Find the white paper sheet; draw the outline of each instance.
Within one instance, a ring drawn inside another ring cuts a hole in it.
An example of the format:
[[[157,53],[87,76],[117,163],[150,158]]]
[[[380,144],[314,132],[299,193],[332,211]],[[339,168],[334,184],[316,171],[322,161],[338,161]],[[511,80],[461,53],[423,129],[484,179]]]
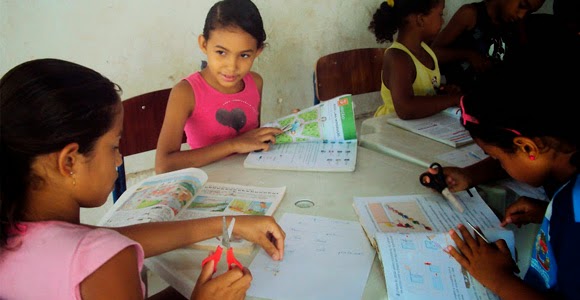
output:
[[[283,261],[273,261],[262,248],[249,267],[253,276],[252,284],[247,293],[248,296],[276,299],[361,299],[375,255],[375,251],[369,244],[361,227],[358,222],[341,220],[321,217],[286,213],[282,217],[279,223],[286,233],[285,248],[285,253]]]

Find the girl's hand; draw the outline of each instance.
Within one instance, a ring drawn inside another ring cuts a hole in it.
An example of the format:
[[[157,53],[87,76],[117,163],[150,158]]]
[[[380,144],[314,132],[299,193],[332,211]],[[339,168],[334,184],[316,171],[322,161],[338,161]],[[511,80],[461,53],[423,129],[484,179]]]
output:
[[[497,294],[500,284],[516,277],[513,272],[518,272],[517,266],[511,256],[510,251],[504,240],[499,240],[494,243],[489,244],[479,237],[474,238],[463,224],[459,224],[458,228],[463,238],[463,240],[453,228],[448,232],[458,248],[457,249],[452,246],[448,246],[447,252],[454,258],[476,279],[482,284]]]
[[[236,216],[236,222],[234,228],[234,234],[247,240],[258,244],[275,260],[282,260],[284,253],[284,242],[286,234],[272,216]]]
[[[500,225],[505,226],[510,223],[518,226],[525,225],[531,223],[541,223],[543,220],[549,202],[530,198],[523,196],[513,203],[508,206],[505,213],[505,216]]]
[[[470,177],[468,173],[463,168],[453,167],[444,167],[443,172],[445,176],[445,180],[450,191],[455,192],[462,191],[467,189],[472,186],[472,182]]]
[[[239,136],[232,139],[231,141],[233,148],[236,153],[248,153],[254,151],[266,151],[269,149],[270,143],[275,143],[276,139],[275,140],[276,135],[283,133],[282,129],[270,127],[262,127],[255,129],[251,130]]]
[[[247,291],[249,288],[252,280],[252,276],[249,270],[245,266],[243,270],[236,267],[212,279],[213,273],[214,261],[212,260],[203,266],[191,296],[190,299],[217,299],[244,299]]]

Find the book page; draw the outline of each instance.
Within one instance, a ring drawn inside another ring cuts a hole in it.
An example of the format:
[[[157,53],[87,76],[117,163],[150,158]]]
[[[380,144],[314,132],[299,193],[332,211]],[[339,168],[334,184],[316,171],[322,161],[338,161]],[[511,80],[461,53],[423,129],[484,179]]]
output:
[[[445,232],[461,223],[466,224],[466,220],[475,226],[479,226],[487,236],[487,229],[496,229],[507,230],[499,227],[500,221],[476,190],[476,188],[469,189],[473,196],[473,198],[465,191],[454,194],[466,209],[463,213],[458,212],[441,194],[436,193],[416,195],[373,197],[355,197],[353,203],[354,208],[364,229],[372,244],[376,247],[373,237],[377,232],[401,232],[405,233],[418,232]]]
[[[453,115],[447,110],[425,118],[410,120],[403,120],[397,117],[390,118],[386,121],[391,124],[432,139],[454,147],[458,147],[466,144],[473,143],[473,140],[468,132],[461,124],[459,120],[459,115]]]
[[[367,243],[363,232],[358,222],[314,216],[285,213],[279,221],[280,225],[286,233],[284,260],[275,262],[262,248],[248,268],[252,271],[253,281],[246,295],[260,298],[277,299],[361,299],[366,285],[375,255],[374,249]]]
[[[249,168],[290,170],[313,171],[344,172],[351,172],[355,170],[357,154],[357,140],[351,140],[340,142],[313,142],[303,143],[277,144],[272,145],[269,151],[255,152],[249,153],[244,162],[244,167]]]
[[[126,226],[140,223],[166,221],[172,220],[175,216],[194,196],[207,180],[207,174],[200,169],[192,168],[185,169],[153,176],[145,179],[139,183],[127,189],[113,206],[103,217],[99,223],[100,226],[115,227]]]
[[[290,115],[265,124],[261,127],[267,127],[288,128],[285,132],[276,136],[276,144],[281,144],[297,142],[322,141],[342,141],[356,139],[356,132],[355,119],[351,95],[343,95],[332,99]]]
[[[250,186],[220,183],[207,182],[199,192],[185,206],[177,215],[175,219],[183,220],[186,219],[194,219],[227,215],[235,215],[272,216],[282,200],[285,193],[286,187],[274,187],[276,188]],[[231,240],[231,245],[236,252],[249,253],[253,250],[253,243],[233,236]],[[194,244],[193,248],[214,250],[217,245],[221,243],[221,237],[217,237]]]
[[[488,156],[476,143],[464,146],[445,153],[440,154],[435,156],[436,161],[442,161],[454,166],[461,167],[465,167],[476,163],[488,157]]]
[[[425,232],[403,233],[388,233],[378,232],[375,237],[378,246],[380,259],[383,266],[387,288],[388,298],[394,300],[402,299],[409,300],[419,299],[442,300],[454,299],[456,300],[471,299],[475,300],[500,299],[476,280],[452,257],[443,250],[449,245],[456,246],[447,233],[431,233]],[[494,229],[496,238],[502,238],[513,248],[515,241],[512,231]]]

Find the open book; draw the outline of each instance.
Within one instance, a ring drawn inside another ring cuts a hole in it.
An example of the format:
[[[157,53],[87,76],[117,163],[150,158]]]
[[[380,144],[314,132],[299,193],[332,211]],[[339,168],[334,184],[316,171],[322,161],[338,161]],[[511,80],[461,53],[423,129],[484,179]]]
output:
[[[480,196],[475,189],[471,189],[472,197],[466,192],[455,193],[467,210],[463,213],[456,212],[440,194],[413,195],[380,197],[355,197],[353,203],[360,222],[371,243],[378,251],[383,267],[389,299],[499,299],[496,295],[484,287],[462,268],[458,262],[443,250],[449,245],[456,246],[448,234],[449,229],[454,228],[460,223],[467,225],[467,221],[474,225],[479,226],[489,241],[493,242],[499,239],[505,239],[515,259],[515,240],[513,232],[499,226],[500,221]]]
[[[157,175],[147,178],[127,189],[113,206],[103,217],[98,226],[117,227],[141,223],[203,218],[207,217],[229,215],[272,215],[279,205],[285,193],[286,187],[268,188],[219,183],[207,182],[208,176],[203,170],[195,168],[189,168]],[[245,240],[233,238],[231,243],[236,252],[248,254],[253,250],[253,243]],[[191,245],[194,248],[212,250],[221,242],[217,237]]]
[[[403,120],[395,116],[387,119],[387,122],[391,124],[402,128],[423,136],[448,145],[454,147],[459,147],[468,144],[473,143],[473,140],[468,132],[460,123],[459,119],[460,115],[457,107],[451,107],[441,112],[425,118],[410,120]]]
[[[357,147],[355,119],[351,95],[347,94],[332,99],[263,125],[265,127],[271,127],[286,128],[285,132],[276,137],[276,143],[271,146],[269,151],[250,153],[244,161],[244,167],[249,168],[312,171],[345,172],[354,171],[356,165]]]

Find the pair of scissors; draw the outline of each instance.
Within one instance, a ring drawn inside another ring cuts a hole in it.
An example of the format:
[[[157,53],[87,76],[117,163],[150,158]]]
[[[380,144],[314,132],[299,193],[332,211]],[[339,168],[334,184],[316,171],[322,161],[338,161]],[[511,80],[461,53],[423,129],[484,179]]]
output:
[[[238,268],[243,269],[243,265],[234,257],[233,249],[230,244],[230,239],[233,229],[235,222],[235,218],[232,218],[229,228],[227,225],[226,218],[227,217],[223,216],[222,221],[222,232],[221,245],[218,245],[213,253],[202,261],[202,267],[207,263],[212,260],[214,261],[214,266],[213,273],[217,272],[217,265],[221,259],[223,248],[226,248],[226,259],[229,271],[235,266],[240,267]]]
[[[436,173],[428,172],[422,173],[419,178],[422,185],[436,190],[444,196],[458,211],[462,213],[464,212],[464,208],[462,204],[449,189],[445,181],[445,177],[443,173],[443,167],[439,163],[435,162],[429,166],[429,169],[434,171]]]

